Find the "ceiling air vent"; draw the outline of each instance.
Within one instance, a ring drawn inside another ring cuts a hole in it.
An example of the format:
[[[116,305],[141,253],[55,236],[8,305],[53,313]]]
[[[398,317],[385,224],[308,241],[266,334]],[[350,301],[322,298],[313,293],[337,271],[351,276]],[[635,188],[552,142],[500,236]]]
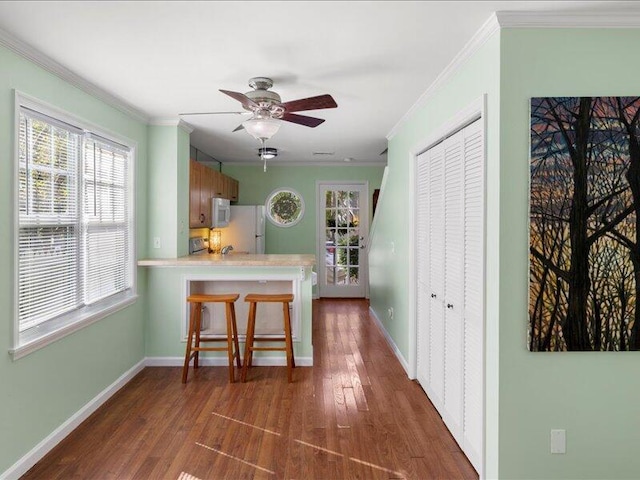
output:
[[[313,152],[313,156],[331,156],[335,155],[335,152]]]

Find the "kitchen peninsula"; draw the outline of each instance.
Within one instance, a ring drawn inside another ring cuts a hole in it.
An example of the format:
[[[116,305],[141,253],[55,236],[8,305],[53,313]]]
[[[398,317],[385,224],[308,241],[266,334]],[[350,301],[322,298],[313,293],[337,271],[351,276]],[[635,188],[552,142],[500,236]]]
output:
[[[138,261],[138,266],[175,267],[207,266],[210,267],[235,266],[292,267],[311,268],[315,263],[315,256],[310,254],[246,254],[233,252],[225,255],[218,254],[200,255],[190,255],[181,257],[174,259],[146,259]]]
[[[137,266],[146,267],[146,279],[149,289],[158,293],[155,303],[148,306],[150,313],[146,337],[148,357],[147,364],[161,366],[181,366],[183,361],[188,322],[188,305],[185,299],[191,293],[239,293],[241,298],[235,303],[240,342],[244,341],[248,311],[243,297],[248,293],[294,293],[294,301],[291,306],[292,329],[296,362],[298,366],[312,366],[313,353],[311,340],[312,298],[312,268],[316,261],[315,255],[253,254],[231,253],[229,254],[189,255],[176,258],[157,258],[140,260]],[[258,325],[262,324],[261,336],[280,336],[282,328],[282,313],[280,305],[260,305],[258,312]],[[224,313],[221,305],[205,304],[202,335],[221,335],[224,330]],[[254,357],[254,365],[287,365],[282,352],[258,352],[264,355]],[[226,354],[219,352],[209,352],[208,356],[200,358],[203,365],[227,365]]]

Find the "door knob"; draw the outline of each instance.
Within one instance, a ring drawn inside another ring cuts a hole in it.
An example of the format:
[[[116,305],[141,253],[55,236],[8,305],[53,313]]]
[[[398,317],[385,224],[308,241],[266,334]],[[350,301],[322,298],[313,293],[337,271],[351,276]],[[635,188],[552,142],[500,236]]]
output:
[[[453,309],[453,304],[448,303],[447,306],[448,309]]]
[[[435,298],[438,296],[436,294],[432,293],[431,296],[431,298]]]

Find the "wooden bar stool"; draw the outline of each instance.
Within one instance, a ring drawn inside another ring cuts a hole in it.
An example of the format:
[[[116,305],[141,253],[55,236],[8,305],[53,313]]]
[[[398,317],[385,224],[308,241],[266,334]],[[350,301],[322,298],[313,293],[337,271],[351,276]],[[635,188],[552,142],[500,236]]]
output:
[[[295,363],[293,351],[289,305],[294,299],[293,294],[247,294],[244,300],[250,303],[248,318],[245,349],[241,380],[245,383],[248,370],[252,365],[253,351],[282,351],[286,352],[287,367],[288,373],[288,382],[292,383],[292,371],[295,367]],[[282,303],[284,324],[285,337],[255,337],[256,308],[258,302]],[[280,347],[257,347],[253,344],[257,341],[267,341],[272,342],[284,341],[286,346]]]
[[[235,356],[238,369],[241,368],[235,310],[235,301],[239,298],[239,294],[196,294],[186,297],[191,306],[191,310],[184,365],[182,375],[182,383],[186,383],[187,379],[190,359],[194,357],[194,369],[198,367],[199,351],[227,351],[228,355],[229,371],[229,380],[232,384],[235,380],[233,360]],[[201,331],[202,303],[221,303],[225,302],[226,312],[226,338],[221,338],[201,337]],[[225,342],[228,344],[223,347],[204,347],[200,344],[209,342]]]

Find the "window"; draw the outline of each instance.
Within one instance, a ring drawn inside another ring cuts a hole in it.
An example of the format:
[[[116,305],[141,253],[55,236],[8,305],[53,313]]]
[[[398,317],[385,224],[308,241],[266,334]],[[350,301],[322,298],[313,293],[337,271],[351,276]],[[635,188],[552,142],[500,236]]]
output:
[[[19,357],[130,303],[135,299],[134,258],[132,218],[132,148],[101,135],[68,118],[60,119],[64,114],[57,114],[18,96],[17,161],[17,194],[18,226],[16,230],[17,260],[17,305],[13,357]]]
[[[299,193],[291,189],[285,189],[281,188],[273,191],[266,200],[266,213],[267,217],[274,225],[282,227],[290,227],[295,225],[303,218],[305,206],[303,198]]]

